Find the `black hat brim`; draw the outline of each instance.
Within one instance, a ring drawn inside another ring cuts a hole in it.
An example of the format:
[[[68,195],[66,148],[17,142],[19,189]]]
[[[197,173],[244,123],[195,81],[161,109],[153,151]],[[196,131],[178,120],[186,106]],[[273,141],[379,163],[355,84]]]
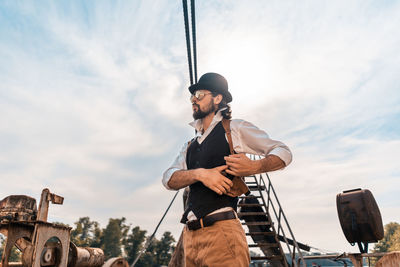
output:
[[[188,88],[191,94],[193,94],[198,90],[208,90],[208,91],[217,93],[223,95],[225,101],[228,103],[232,101],[232,96],[229,91],[224,90],[214,86],[214,85],[203,83],[197,83],[192,85]]]

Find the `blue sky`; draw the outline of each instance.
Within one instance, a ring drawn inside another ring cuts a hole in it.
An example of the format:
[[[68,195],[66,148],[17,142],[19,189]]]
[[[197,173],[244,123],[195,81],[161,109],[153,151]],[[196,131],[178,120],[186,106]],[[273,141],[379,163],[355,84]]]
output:
[[[13,194],[25,194],[39,198],[42,188],[48,187],[54,192],[65,197],[65,205],[50,207],[50,219],[73,224],[79,217],[88,216],[105,226],[109,217],[127,217],[128,221],[152,232],[174,193],[165,190],[160,183],[162,173],[173,160],[183,143],[192,137],[194,131],[186,124],[192,120],[189,101],[187,61],[181,1],[160,1],[35,1],[1,1],[0,6],[0,81],[0,198]],[[371,189],[380,207],[384,223],[400,220],[400,168],[398,163],[400,147],[400,84],[398,76],[400,72],[399,36],[400,4],[396,1],[286,1],[197,1],[198,66],[200,74],[211,71],[222,73],[228,80],[233,99],[232,105],[234,117],[247,119],[266,131],[272,138],[284,141],[294,153],[294,162],[284,170],[270,174],[297,239],[312,246],[332,251],[356,251],[344,238],[336,215],[335,196],[341,191],[358,187]],[[182,206],[177,200],[159,232],[170,230],[177,238],[182,227],[178,224]]]

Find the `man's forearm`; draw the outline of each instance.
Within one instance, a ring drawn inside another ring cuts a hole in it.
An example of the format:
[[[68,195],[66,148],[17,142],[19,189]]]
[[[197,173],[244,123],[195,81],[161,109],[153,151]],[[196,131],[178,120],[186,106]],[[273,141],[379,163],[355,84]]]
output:
[[[201,169],[194,169],[192,170],[181,170],[175,171],[168,182],[168,186],[172,189],[178,190],[179,189],[183,188],[192,184],[198,181],[200,176]]]
[[[267,155],[265,158],[258,160],[257,159],[258,165],[257,173],[261,173],[273,171],[281,169],[285,167],[285,165],[284,161],[277,156],[275,155]]]
[[[268,155],[264,158],[259,160],[251,160],[244,154],[233,154],[225,157],[226,162],[229,167],[226,172],[235,176],[245,176],[277,170],[285,167],[285,163],[278,156],[272,155]]]
[[[228,165],[224,165],[209,169],[201,168],[190,170],[181,170],[175,171],[168,182],[168,187],[177,190],[183,188],[196,182],[201,182],[207,187],[217,193],[221,195],[229,191],[233,184],[231,180],[221,174],[221,172],[227,169]]]

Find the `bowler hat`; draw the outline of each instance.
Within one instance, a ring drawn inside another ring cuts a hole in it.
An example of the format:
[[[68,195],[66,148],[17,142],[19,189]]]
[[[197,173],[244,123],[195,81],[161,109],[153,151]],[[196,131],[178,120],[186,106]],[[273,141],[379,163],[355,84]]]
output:
[[[228,103],[232,101],[232,96],[228,90],[228,85],[227,81],[222,75],[215,73],[205,73],[207,74],[202,75],[198,81],[197,83],[192,85],[188,88],[191,94],[198,90],[202,90],[202,89],[217,93],[223,95],[224,100]]]

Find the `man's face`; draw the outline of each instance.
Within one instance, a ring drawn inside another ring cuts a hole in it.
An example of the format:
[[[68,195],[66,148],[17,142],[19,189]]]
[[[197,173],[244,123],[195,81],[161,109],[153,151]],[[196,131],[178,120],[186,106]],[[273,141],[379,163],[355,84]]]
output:
[[[191,96],[192,107],[193,113],[193,118],[196,119],[201,119],[205,117],[211,113],[216,111],[216,105],[214,104],[213,97],[210,91],[206,90],[197,90],[194,95]]]

